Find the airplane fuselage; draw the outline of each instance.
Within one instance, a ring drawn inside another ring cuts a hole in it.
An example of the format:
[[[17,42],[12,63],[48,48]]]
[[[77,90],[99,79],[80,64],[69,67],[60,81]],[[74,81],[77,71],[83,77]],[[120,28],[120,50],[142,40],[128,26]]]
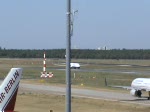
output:
[[[131,87],[137,90],[139,90],[150,91],[150,78],[137,78],[133,80],[131,84]]]

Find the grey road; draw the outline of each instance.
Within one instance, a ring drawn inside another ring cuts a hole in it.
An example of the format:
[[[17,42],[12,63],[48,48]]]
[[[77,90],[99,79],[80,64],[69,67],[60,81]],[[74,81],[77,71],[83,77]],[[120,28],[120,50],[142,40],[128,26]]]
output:
[[[117,101],[121,102],[130,103],[140,104],[146,106],[150,106],[150,100],[147,100],[147,98],[138,98],[134,97],[129,94],[125,93],[121,93],[109,91],[108,93],[108,91],[100,90],[96,90],[82,89],[72,88],[72,96],[76,97],[80,97],[96,99],[101,99],[111,101]],[[26,90],[30,92],[34,92],[33,91],[38,93],[53,94],[61,95],[65,95],[65,91],[66,91],[65,87],[52,86],[48,85],[31,84],[21,83],[19,88],[22,89]]]

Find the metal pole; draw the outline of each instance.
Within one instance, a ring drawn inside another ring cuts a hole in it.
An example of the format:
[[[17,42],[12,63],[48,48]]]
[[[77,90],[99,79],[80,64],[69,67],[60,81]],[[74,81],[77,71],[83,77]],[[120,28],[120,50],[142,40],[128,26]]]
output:
[[[71,50],[71,0],[67,0],[67,34],[66,45],[67,43],[66,48],[66,112],[71,112],[71,76],[70,67],[70,63],[71,57],[70,59],[71,52],[70,48]]]

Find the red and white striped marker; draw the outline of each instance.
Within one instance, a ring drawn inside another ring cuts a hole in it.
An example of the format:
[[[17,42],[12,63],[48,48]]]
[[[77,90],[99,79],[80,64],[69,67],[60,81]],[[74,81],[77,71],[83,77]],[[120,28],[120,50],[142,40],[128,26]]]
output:
[[[41,72],[41,77],[48,78],[49,78],[53,77],[53,73],[51,72],[47,73],[46,70],[46,53],[44,51],[44,55],[43,66],[43,72]]]
[[[45,58],[46,55],[44,51],[44,55],[43,66],[43,71],[45,74],[46,70],[46,56]]]

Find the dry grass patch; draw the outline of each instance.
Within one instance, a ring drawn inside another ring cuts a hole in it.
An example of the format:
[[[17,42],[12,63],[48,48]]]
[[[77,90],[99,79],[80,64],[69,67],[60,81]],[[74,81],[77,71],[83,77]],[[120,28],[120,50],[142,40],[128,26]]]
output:
[[[53,110],[53,112],[65,112],[65,96],[63,95],[49,95],[33,93],[22,93],[18,95],[17,100],[16,106],[15,110],[22,112],[48,112],[51,110]],[[75,112],[145,112],[143,111],[147,112],[149,111],[149,107],[147,106],[143,106],[135,104],[131,104],[125,103],[108,101],[102,100],[90,99],[82,98],[78,98],[72,97],[72,111]]]

